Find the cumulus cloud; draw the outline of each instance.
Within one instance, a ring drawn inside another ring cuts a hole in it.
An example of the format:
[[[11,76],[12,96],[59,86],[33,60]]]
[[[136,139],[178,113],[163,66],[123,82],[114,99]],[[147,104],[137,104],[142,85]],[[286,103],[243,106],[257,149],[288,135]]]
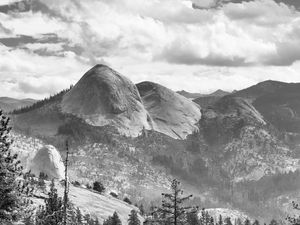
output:
[[[0,9],[0,50],[1,55],[0,68],[0,79],[9,75],[17,82],[9,85],[12,94],[16,95],[21,93],[25,95],[42,96],[76,82],[87,69],[97,63],[103,62],[122,72],[135,82],[153,79],[174,89],[183,84],[189,89],[196,91],[201,80],[203,84],[199,86],[204,89],[210,81],[219,84],[219,88],[224,88],[220,82],[224,82],[229,87],[228,81],[242,81],[249,84],[259,79],[246,77],[253,76],[249,71],[253,68],[262,68],[254,71],[263,76],[270,71],[275,74],[276,68],[284,74],[288,71],[297,71],[300,49],[299,12],[293,0],[185,0],[73,0],[25,0],[20,3],[25,4],[23,8],[16,4],[3,3]],[[51,89],[44,88],[43,83],[51,82]],[[36,83],[40,76],[41,84]],[[201,73],[208,70],[213,73]],[[34,80],[31,76],[38,76]],[[223,68],[227,68],[225,73]],[[198,74],[202,74],[200,79]]]

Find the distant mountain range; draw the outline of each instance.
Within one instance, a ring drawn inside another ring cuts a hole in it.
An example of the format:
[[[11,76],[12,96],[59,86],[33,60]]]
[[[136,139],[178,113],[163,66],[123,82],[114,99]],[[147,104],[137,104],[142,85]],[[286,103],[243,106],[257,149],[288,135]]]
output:
[[[19,109],[24,107],[29,106],[36,102],[37,100],[26,98],[28,99],[18,99],[7,97],[0,97],[0,109],[1,109],[5,112],[10,112],[16,109]]]
[[[73,179],[86,181],[101,179],[111,188],[124,193],[130,193],[131,198],[148,203],[166,186],[171,177],[178,177],[193,191],[199,204],[205,204],[205,207],[229,207],[243,211],[255,217],[267,218],[285,216],[286,202],[299,195],[300,141],[300,84],[266,81],[242,90],[230,93],[219,90],[207,96],[182,91],[177,93],[159,84],[146,81],[135,85],[129,79],[105,65],[97,65],[83,75],[74,87],[33,105],[16,111],[11,116],[15,132],[34,138],[53,145],[63,153],[64,139],[68,137],[73,143],[74,158],[70,169]],[[18,142],[26,142],[32,139],[24,138]]]
[[[220,89],[217,89],[219,90],[212,92],[214,93],[209,94],[193,93],[188,92],[183,90],[176,92],[187,98],[191,99],[195,99],[203,97],[211,97],[213,96],[218,97],[222,97],[226,95],[230,94],[230,92],[227,92]]]

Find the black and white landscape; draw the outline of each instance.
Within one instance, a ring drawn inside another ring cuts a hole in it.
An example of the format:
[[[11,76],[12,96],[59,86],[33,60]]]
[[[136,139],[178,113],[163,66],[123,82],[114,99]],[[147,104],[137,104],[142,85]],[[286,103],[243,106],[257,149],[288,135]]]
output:
[[[20,224],[25,225],[120,225],[159,224],[210,225],[267,225],[299,224],[300,180],[300,5],[297,0],[121,0],[117,1],[97,0],[44,0],[3,0],[0,5],[0,119],[0,225]]]

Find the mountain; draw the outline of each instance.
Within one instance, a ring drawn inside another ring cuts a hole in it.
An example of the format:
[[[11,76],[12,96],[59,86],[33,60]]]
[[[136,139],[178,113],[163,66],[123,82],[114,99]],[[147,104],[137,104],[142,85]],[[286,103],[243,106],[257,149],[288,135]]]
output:
[[[268,82],[224,96],[209,96],[213,101],[208,100],[206,106],[200,108],[196,103],[173,91],[156,83],[144,82],[135,85],[126,78],[110,68],[102,65],[97,65],[85,74],[75,86],[25,109],[17,111],[11,114],[15,135],[14,149],[38,150],[48,143],[56,147],[64,157],[64,141],[67,136],[72,142],[72,155],[70,161],[70,179],[85,183],[97,180],[101,180],[109,190],[114,190],[123,195],[127,195],[136,202],[142,202],[149,207],[150,202],[160,201],[160,193],[167,189],[172,178],[178,178],[194,194],[197,204],[212,208],[229,208],[241,210],[254,217],[272,217],[284,214],[281,208],[285,203],[277,199],[281,196],[295,196],[299,188],[297,183],[300,179],[299,166],[299,157],[294,149],[285,138],[286,132],[277,125],[270,115],[281,107],[286,107],[284,100],[293,113],[293,118],[297,118],[298,108],[298,86],[289,84],[287,88],[279,82]],[[271,105],[274,109],[268,112]]]
[[[193,100],[196,104],[197,104],[202,108],[206,108],[212,105],[216,102],[222,97],[220,96],[202,96],[204,97],[200,97]]]
[[[75,115],[83,119],[88,123],[94,126],[100,126],[111,125],[117,128],[120,133],[132,136],[137,136],[143,128],[150,129],[149,117],[143,105],[138,91],[135,85],[130,80],[108,67],[103,65],[97,65],[87,72],[69,92],[64,95],[61,104],[62,113],[67,113]]]
[[[296,133],[300,133],[300,83],[296,84],[286,84],[281,88],[274,92],[270,92],[266,94],[259,96],[261,97],[256,98],[253,104],[264,116],[267,120],[275,126],[282,131],[292,132]]]
[[[237,182],[241,180],[258,180],[265,176],[266,172],[276,174],[278,170],[283,173],[299,169],[299,159],[294,159],[289,155],[292,153],[284,143],[280,139],[277,135],[276,130],[268,125],[264,118],[248,100],[242,98],[230,96],[225,96],[208,109],[203,110],[203,115],[200,124],[204,138],[212,150],[210,151],[218,151],[222,159],[221,164],[224,170]]]
[[[38,135],[56,135],[60,128],[73,118],[81,119],[83,123],[96,127],[110,127],[116,130],[120,134],[132,137],[136,137],[141,134],[143,130],[153,130],[161,132],[174,138],[184,139],[189,134],[197,130],[196,124],[201,117],[200,108],[193,102],[169,89],[157,84],[146,82],[136,85],[133,84],[130,80],[107,66],[101,65],[97,65],[85,73],[75,86],[68,90],[63,91],[47,100],[37,102],[34,106],[15,112],[13,116],[13,121],[17,129],[28,132],[40,133]]]
[[[299,101],[300,93],[300,83],[286,83],[275,81],[264,81],[248,88],[237,92],[232,95],[250,99],[252,102],[254,107],[264,116],[265,120],[273,125],[282,132],[286,132],[289,137],[290,141],[292,141],[299,145],[300,143],[300,136],[299,138],[300,130],[300,99]]]
[[[217,96],[222,97],[226,95],[230,94],[230,92],[227,92],[220,89],[218,89],[218,90],[208,95],[211,96]]]
[[[199,105],[203,108],[205,108],[209,106],[214,104],[216,102],[221,98],[225,96],[231,94],[228,92],[224,91],[220,89],[218,89],[218,90],[210,94],[202,96],[199,97],[194,99],[193,101]]]
[[[278,81],[268,80],[259,83],[255,85],[245,89],[233,93],[234,96],[246,98],[252,101],[253,101],[259,97],[260,97],[267,94],[271,94],[277,92],[281,89],[288,86],[290,84]]]
[[[5,112],[10,112],[16,109],[29,106],[35,103],[37,100],[26,98],[28,99],[17,99],[6,97],[0,97],[0,109],[1,109]]]
[[[182,91],[177,91],[177,93],[189,99],[193,99],[204,96],[206,95],[199,93],[194,93],[188,92],[184,90],[180,90]]]
[[[190,100],[171,90],[158,84],[150,82],[143,82],[136,85],[142,98],[143,103],[151,118],[153,122],[153,129],[162,133],[166,134],[171,137],[184,139],[187,135],[192,133],[197,130],[196,123],[200,120],[201,116],[200,108],[194,103]]]

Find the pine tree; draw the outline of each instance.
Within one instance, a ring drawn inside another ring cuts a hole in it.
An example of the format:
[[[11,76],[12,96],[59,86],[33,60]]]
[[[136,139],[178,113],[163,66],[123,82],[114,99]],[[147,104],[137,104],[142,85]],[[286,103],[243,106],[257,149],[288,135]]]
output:
[[[220,225],[223,225],[223,219],[221,213],[219,216],[218,223],[216,224]]]
[[[128,225],[140,225],[141,223],[138,217],[137,211],[133,210],[132,209],[130,215],[129,213]]]
[[[251,225],[251,223],[249,219],[247,217],[244,223],[244,225]]]
[[[259,221],[257,220],[255,220],[253,224],[254,225],[260,225]]]
[[[90,215],[89,214],[85,214],[84,217],[85,222],[86,220],[86,224],[90,224],[92,219]]]
[[[39,225],[54,225],[61,224],[63,220],[63,201],[61,197],[58,197],[57,190],[55,187],[54,180],[52,180],[50,188],[50,192],[48,193],[48,197],[45,201],[45,207],[40,207],[38,211],[37,210],[36,220],[36,224]]]
[[[203,208],[201,211],[200,224],[203,225],[213,225],[214,223],[213,217],[209,215],[209,213]]]
[[[236,225],[242,225],[242,222],[240,218],[237,218],[236,223]]]
[[[274,219],[272,219],[270,223],[270,225],[278,225],[278,222]]]
[[[38,187],[44,192],[46,189],[45,177],[44,173],[40,173],[38,180]]]
[[[81,224],[82,222],[82,214],[79,208],[77,206],[76,213],[76,219],[77,223]]]
[[[186,222],[188,213],[195,212],[197,211],[197,207],[184,206],[183,203],[192,197],[192,195],[186,196],[182,196],[183,192],[180,188],[180,182],[175,179],[172,181],[171,188],[171,193],[162,193],[163,198],[162,203],[162,207],[157,209],[157,211],[160,215],[160,220],[170,224],[178,225]]]
[[[188,213],[187,216],[187,224],[190,225],[200,225],[200,221],[196,212],[190,212],[192,213]]]
[[[9,138],[9,134],[11,130],[11,127],[9,127],[9,118],[3,115],[2,111],[0,111],[0,224],[10,221],[16,221],[20,216],[20,209],[21,203],[20,194],[18,188],[18,184],[16,180],[21,174],[22,168],[16,154],[12,154],[10,148],[12,142]]]
[[[230,217],[226,217],[224,221],[224,225],[232,225],[231,218]]]
[[[100,225],[100,223],[97,217],[96,218],[94,224],[96,225]]]
[[[106,220],[103,222],[103,225],[122,225],[121,220],[120,220],[118,215],[117,212],[114,212],[113,216],[111,216]]]
[[[140,213],[143,217],[145,214],[145,210],[143,205],[142,203],[139,207]]]

